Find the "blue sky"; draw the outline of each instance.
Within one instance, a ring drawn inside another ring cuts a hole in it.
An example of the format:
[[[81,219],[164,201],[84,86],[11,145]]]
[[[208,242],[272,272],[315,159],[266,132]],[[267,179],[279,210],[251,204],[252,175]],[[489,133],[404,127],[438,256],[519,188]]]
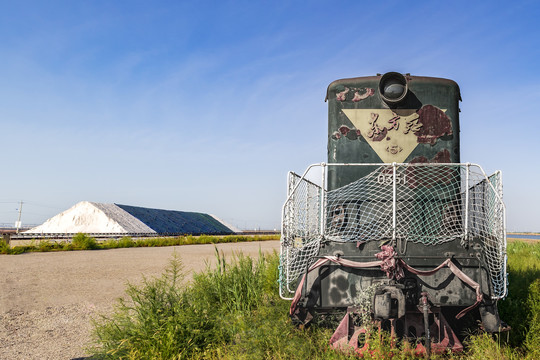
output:
[[[393,71],[454,79],[461,87],[461,160],[481,164],[487,172],[502,169],[509,230],[540,231],[540,204],[538,147],[540,124],[537,106],[540,101],[540,28],[537,24],[540,8],[537,1],[414,1],[343,1],[300,2],[252,1],[0,1],[0,147],[3,161],[0,200],[0,223],[13,223],[17,218],[18,201],[24,201],[22,223],[40,223],[82,200],[211,213],[241,228],[279,228],[287,171],[302,172],[309,164],[325,161],[327,132],[326,86],[333,80]]]

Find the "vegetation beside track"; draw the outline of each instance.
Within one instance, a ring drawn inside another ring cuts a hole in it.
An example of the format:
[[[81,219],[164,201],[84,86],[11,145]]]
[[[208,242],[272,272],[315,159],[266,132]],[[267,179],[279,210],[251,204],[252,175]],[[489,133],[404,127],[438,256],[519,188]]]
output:
[[[182,281],[182,264],[174,257],[161,278],[146,279],[141,286],[128,286],[125,300],[119,302],[111,315],[105,315],[94,322],[94,343],[90,350],[97,359],[321,359],[358,359],[358,357],[335,352],[327,344],[334,329],[318,322],[307,328],[298,328],[292,325],[288,317],[289,302],[279,299],[277,285],[279,257],[275,254],[262,255],[256,260],[239,255],[233,262],[227,264],[222,254],[217,254],[219,265],[195,276],[189,285]],[[540,338],[540,245],[515,242],[508,245],[510,284],[510,296],[500,303],[501,316],[513,328],[510,339],[486,334],[471,334],[466,342],[467,350],[461,354],[432,355],[432,359],[538,359]],[[392,348],[389,336],[374,336],[370,352],[363,354],[366,359],[416,359],[411,346],[404,343]]]
[[[2,240],[0,240],[0,254],[20,254],[30,252],[64,251],[108,249],[136,247],[152,247],[171,246],[201,244],[211,244],[237,242],[262,241],[279,239],[279,235],[239,235],[217,236],[208,235],[194,236],[188,235],[184,236],[166,237],[144,238],[133,239],[127,236],[119,239],[98,240],[81,232],[73,237],[72,241],[55,241],[44,239],[37,239],[33,240],[27,245],[10,247]]]

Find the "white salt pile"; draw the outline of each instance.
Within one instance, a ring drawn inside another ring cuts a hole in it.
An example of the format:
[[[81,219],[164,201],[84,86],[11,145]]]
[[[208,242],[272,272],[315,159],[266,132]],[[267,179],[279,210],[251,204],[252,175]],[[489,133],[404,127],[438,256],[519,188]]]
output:
[[[49,233],[138,233],[157,233],[139,220],[121,208],[114,204],[95,203],[86,201],[78,203],[69,209],[49,219],[41,225],[24,232],[27,233],[38,233],[42,234]]]

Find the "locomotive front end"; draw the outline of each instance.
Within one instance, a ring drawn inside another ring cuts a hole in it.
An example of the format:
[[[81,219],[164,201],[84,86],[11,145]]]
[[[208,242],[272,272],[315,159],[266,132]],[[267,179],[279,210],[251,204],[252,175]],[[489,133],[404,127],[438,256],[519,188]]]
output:
[[[350,342],[363,327],[360,323],[355,329],[353,318],[368,316],[401,337],[422,338],[425,349],[462,349],[458,332],[472,316],[480,318],[485,330],[495,332],[505,328],[497,313],[497,301],[507,295],[505,214],[500,171],[488,177],[479,165],[460,163],[459,140],[459,86],[452,80],[413,76],[391,72],[383,75],[337,80],[329,85],[326,98],[328,102],[328,158],[326,163],[312,165],[303,175],[289,173],[288,192],[282,215],[280,293],[283,298],[292,300],[291,315],[295,321],[306,323],[315,315],[345,312],[347,335],[333,342]]]

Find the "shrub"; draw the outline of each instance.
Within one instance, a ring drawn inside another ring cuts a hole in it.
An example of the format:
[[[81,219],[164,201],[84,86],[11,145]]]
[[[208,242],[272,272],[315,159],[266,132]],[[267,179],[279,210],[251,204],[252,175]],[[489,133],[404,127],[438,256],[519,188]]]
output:
[[[30,245],[21,246],[17,246],[10,248],[5,244],[0,246],[0,254],[18,254],[27,252],[59,250],[64,251],[88,249],[104,249],[132,247],[148,247],[171,246],[195,244],[225,243],[228,242],[251,241],[278,240],[279,235],[259,236],[238,236],[234,235],[225,237],[204,235],[200,236],[186,236],[164,237],[149,238],[133,240],[132,238],[126,236],[119,240],[111,239],[98,243],[95,239],[81,233],[74,236],[73,242],[55,242],[39,246],[45,240],[39,240],[33,239]]]
[[[11,249],[9,245],[8,246],[4,239],[0,239],[0,254],[9,254],[11,253]]]
[[[10,254],[12,255],[21,254],[25,252],[29,251],[30,246],[16,246],[12,247],[6,243],[3,239],[0,239],[0,254]]]
[[[100,248],[99,247],[98,243],[97,245],[96,239],[87,235],[83,233],[78,233],[73,237],[72,242],[73,247],[78,250],[88,250]]]
[[[43,241],[39,241],[39,246],[38,244],[39,251],[43,252],[47,252],[52,250],[55,246],[54,246],[55,244],[50,242],[49,240],[41,240]]]

